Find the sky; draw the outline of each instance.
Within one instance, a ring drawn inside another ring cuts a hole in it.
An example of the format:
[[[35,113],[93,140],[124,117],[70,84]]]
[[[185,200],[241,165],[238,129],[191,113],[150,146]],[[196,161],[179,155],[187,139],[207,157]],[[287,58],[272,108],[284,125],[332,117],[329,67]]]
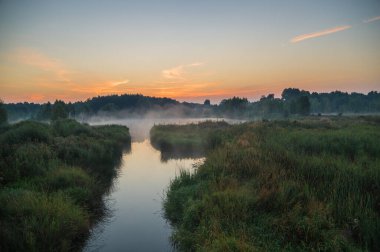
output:
[[[144,95],[174,98],[181,101],[201,102],[206,99],[217,102],[224,98],[239,96],[254,100],[270,93],[279,96],[284,88],[291,87],[320,92],[340,91],[366,93],[373,90],[380,91],[380,0],[272,0],[260,1],[194,0],[156,1],[140,0],[136,1],[72,0],[59,1],[53,0],[0,0],[0,98],[7,103],[25,101],[39,103],[61,99],[65,101],[78,101],[100,95],[132,93],[139,93]]]

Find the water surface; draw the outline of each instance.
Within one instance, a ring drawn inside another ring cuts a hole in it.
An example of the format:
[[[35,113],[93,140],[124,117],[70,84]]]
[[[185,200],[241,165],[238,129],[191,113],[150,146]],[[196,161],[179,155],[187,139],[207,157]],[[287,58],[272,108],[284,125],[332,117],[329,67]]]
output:
[[[164,193],[172,179],[179,173],[180,169],[193,170],[193,166],[202,162],[204,158],[193,158],[173,159],[163,162],[161,158],[161,153],[152,147],[149,140],[149,131],[154,124],[173,123],[177,123],[181,124],[201,121],[206,119],[131,119],[127,120],[101,120],[89,122],[92,124],[116,124],[127,125],[130,129],[132,140],[131,151],[123,155],[120,170],[120,175],[114,180],[114,187],[111,193],[105,199],[112,215],[95,226],[84,250],[89,251],[173,251],[169,238],[171,233],[171,227],[163,217],[162,204]]]
[[[160,152],[152,148],[148,139],[144,141],[132,143],[132,153],[124,155],[119,177],[115,181],[115,188],[108,199],[112,217],[95,227],[93,234],[89,241],[85,251],[172,251],[169,239],[171,229],[162,216],[162,199],[164,195],[164,191],[167,187],[170,181],[179,171],[179,169],[192,169],[192,164],[200,160],[189,159],[175,160],[170,160],[165,163],[161,163]]]

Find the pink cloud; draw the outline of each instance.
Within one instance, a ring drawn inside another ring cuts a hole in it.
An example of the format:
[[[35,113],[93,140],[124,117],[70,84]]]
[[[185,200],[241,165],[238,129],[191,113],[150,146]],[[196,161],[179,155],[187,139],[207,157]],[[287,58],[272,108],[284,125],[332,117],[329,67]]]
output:
[[[291,43],[296,43],[300,42],[304,40],[315,38],[332,34],[338,32],[346,30],[351,28],[352,26],[347,25],[345,26],[340,26],[328,29],[321,31],[305,34],[299,35],[295,37],[290,40]]]
[[[369,23],[373,22],[378,21],[380,20],[380,16],[376,16],[376,17],[371,18],[367,20],[364,20],[363,23]]]

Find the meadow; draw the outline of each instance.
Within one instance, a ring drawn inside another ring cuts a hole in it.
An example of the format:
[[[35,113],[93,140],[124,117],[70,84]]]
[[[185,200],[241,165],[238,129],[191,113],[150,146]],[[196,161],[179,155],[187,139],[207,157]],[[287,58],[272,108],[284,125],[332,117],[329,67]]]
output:
[[[380,251],[380,117],[307,117],[302,119],[290,120],[251,122],[227,127],[205,135],[195,136],[199,133],[196,125],[178,126],[161,126],[160,136],[167,139],[167,145],[189,142],[188,137],[192,127],[195,135],[190,139],[197,139],[201,147],[208,150],[205,162],[197,168],[195,173],[183,172],[170,183],[164,203],[165,216],[175,228],[171,238],[178,251],[185,251]],[[181,128],[184,136],[181,140]]]
[[[90,126],[86,124],[82,124],[70,119],[53,120],[50,124],[32,121],[25,121],[10,125],[4,123],[0,128],[0,251],[80,251],[92,225],[97,221],[104,212],[102,197],[111,187],[113,178],[117,175],[117,168],[123,151],[130,148],[131,140],[128,128],[123,126],[108,125],[104,126]]]

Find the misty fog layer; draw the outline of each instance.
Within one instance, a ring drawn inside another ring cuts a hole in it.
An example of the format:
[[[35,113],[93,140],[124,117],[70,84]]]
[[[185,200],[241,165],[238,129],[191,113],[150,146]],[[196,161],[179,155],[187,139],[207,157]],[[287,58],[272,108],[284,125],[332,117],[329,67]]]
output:
[[[155,125],[160,124],[177,124],[181,125],[191,123],[195,123],[205,121],[220,121],[222,120],[232,124],[240,123],[246,120],[233,119],[223,118],[160,118],[158,113],[152,113],[142,118],[116,119],[114,118],[95,116],[87,119],[85,122],[91,125],[104,125],[113,124],[124,125],[129,128],[133,143],[134,142],[140,142],[144,141],[149,138],[149,132],[151,128]]]

